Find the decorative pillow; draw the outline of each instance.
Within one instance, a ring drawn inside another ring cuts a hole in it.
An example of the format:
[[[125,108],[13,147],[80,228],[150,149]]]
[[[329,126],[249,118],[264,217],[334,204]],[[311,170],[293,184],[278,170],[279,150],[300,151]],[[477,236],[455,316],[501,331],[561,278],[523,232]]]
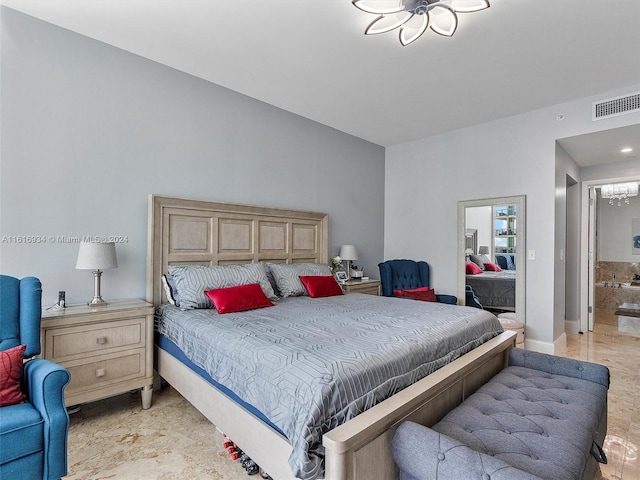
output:
[[[175,283],[173,277],[169,274],[164,274],[162,277],[162,282],[163,286],[167,299],[169,303],[176,306],[180,306],[179,297]]]
[[[269,267],[282,297],[309,295],[299,276],[333,276],[328,265],[309,263],[298,263],[296,264],[270,264]]]
[[[414,292],[426,292],[432,289],[429,288],[431,287],[419,287],[414,289],[398,290],[394,290],[393,292],[395,296],[401,297],[405,296],[405,292],[413,293]]]
[[[477,255],[470,255],[470,258],[471,262],[472,262],[479,266],[481,270],[484,270],[484,262],[481,256]]]
[[[337,282],[333,276],[299,276],[300,279],[307,291],[309,296],[314,298],[334,296],[343,294],[342,287]]]
[[[277,284],[273,276],[273,274],[269,266],[274,264],[270,263],[266,263],[265,265],[265,269],[267,278],[273,289],[276,296],[280,297],[281,296],[277,286]]]
[[[480,258],[484,264],[489,263],[491,263],[491,260],[488,255],[484,254],[482,254],[478,256],[480,257]]]
[[[467,274],[473,275],[480,274],[483,272],[481,268],[476,264],[473,262],[466,262],[466,267],[465,265],[466,273]]]
[[[20,387],[20,380],[23,364],[24,353],[27,346],[23,344],[0,352],[0,407],[12,405],[24,402],[25,396]]]
[[[492,263],[485,262],[484,264],[486,272],[487,271],[493,271],[498,272],[502,271],[502,269],[499,265]]]
[[[211,300],[220,314],[237,312],[266,307],[275,306],[265,295],[259,283],[250,284],[230,287],[210,290],[204,292]]]
[[[431,302],[436,302],[438,301],[434,290],[430,289],[426,291],[405,291],[404,297],[416,300]]]
[[[267,278],[265,268],[262,263],[251,263],[253,264],[214,266],[188,265],[168,266],[168,272],[174,278],[180,301],[180,308],[184,310],[199,308],[212,308],[212,302],[204,292],[208,290],[258,283],[268,298],[275,298],[275,294]]]

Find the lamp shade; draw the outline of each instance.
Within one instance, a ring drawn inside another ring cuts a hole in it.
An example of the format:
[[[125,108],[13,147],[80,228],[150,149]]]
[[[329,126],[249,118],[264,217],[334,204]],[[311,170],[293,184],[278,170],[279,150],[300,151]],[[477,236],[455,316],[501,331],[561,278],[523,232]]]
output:
[[[488,246],[479,246],[479,248],[478,253],[481,255],[487,255],[490,253],[489,248]]]
[[[342,260],[352,261],[354,260],[358,260],[358,256],[357,247],[354,245],[343,245],[340,250],[340,255],[339,255]]]
[[[100,243],[88,242],[81,242],[79,248],[76,266],[75,269],[98,270],[117,268],[117,260],[115,247],[115,243],[111,242]]]

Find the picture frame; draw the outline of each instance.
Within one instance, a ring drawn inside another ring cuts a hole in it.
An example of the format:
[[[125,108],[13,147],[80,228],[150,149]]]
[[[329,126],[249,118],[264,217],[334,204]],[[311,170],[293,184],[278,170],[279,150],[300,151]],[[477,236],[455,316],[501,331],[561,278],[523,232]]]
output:
[[[343,271],[339,271],[335,273],[335,277],[336,279],[339,283],[343,283],[349,279],[347,272]]]

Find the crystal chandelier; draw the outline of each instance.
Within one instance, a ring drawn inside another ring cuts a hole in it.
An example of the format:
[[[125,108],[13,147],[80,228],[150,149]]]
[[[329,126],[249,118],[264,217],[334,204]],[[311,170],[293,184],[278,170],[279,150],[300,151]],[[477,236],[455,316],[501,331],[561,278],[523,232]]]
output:
[[[617,184],[610,184],[602,185],[601,190],[601,198],[609,198],[609,204],[613,205],[616,199],[619,207],[624,199],[625,204],[630,204],[629,197],[638,196],[638,183],[619,183]]]
[[[399,28],[399,38],[402,45],[406,46],[418,39],[428,28],[441,35],[451,36],[455,33],[458,23],[457,13],[463,13],[474,12],[485,9],[490,7],[488,0],[352,0],[353,5],[365,12],[379,15],[368,26],[364,33],[368,35],[384,33]]]

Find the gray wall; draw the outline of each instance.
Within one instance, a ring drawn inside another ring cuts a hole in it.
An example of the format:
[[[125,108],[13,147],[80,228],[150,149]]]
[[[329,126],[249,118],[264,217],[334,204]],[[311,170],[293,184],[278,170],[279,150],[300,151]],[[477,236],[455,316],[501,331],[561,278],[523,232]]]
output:
[[[36,275],[43,281],[45,306],[56,301],[58,290],[66,290],[68,303],[84,302],[92,297],[92,273],[74,269],[78,245],[60,240],[58,236],[111,235],[126,237],[117,247],[119,268],[103,274],[103,297],[107,299],[135,297],[144,298],[147,242],[147,197],[152,193],[200,199],[319,211],[330,214],[330,255],[337,255],[341,244],[357,244],[365,273],[377,278],[377,263],[383,259],[384,197],[384,152],[383,148],[127,52],[1,7],[0,202],[0,273],[17,276]]]

